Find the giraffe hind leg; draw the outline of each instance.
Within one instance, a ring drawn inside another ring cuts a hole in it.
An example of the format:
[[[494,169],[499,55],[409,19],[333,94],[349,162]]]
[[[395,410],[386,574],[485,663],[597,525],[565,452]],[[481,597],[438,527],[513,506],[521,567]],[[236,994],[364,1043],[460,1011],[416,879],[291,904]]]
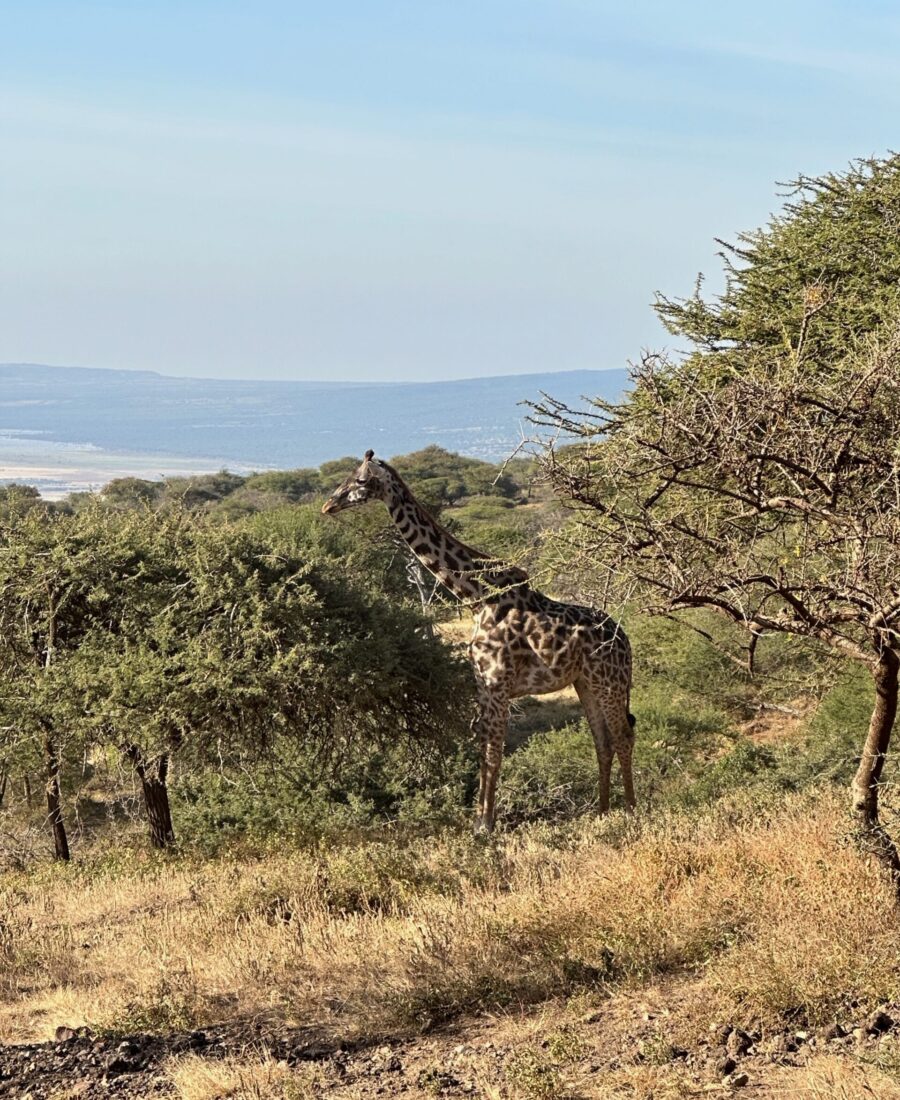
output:
[[[633,717],[629,714],[616,742],[615,749],[618,760],[623,783],[626,809],[630,812],[634,810],[636,804],[633,779],[632,762],[634,739],[634,724]]]
[[[603,710],[590,687],[586,682],[579,680],[575,684],[576,691],[582,704],[589,725],[591,729],[598,761],[599,775],[599,800],[598,811],[602,815],[609,811],[610,801],[610,779],[613,754],[613,749]]]

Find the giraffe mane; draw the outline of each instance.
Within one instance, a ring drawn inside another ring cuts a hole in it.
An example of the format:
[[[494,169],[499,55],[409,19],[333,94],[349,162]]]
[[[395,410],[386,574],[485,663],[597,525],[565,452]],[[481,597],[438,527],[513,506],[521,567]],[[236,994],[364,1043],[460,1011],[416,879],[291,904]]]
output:
[[[480,563],[491,567],[493,571],[501,576],[505,574],[509,577],[509,583],[517,585],[529,582],[529,572],[520,566],[503,561],[465,543],[441,524],[426,505],[415,495],[395,468],[382,459],[373,459],[374,463],[386,470],[395,481],[415,502],[435,528],[454,541],[465,552]]]

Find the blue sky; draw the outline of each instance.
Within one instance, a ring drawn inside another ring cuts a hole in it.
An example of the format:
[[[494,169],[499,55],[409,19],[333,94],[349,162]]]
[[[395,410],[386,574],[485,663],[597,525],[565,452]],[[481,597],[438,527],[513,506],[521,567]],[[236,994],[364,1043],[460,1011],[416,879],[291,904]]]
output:
[[[0,2],[0,360],[156,369],[165,373],[226,377],[385,379],[440,378],[621,365],[645,346],[667,343],[650,307],[654,290],[688,294],[700,269],[716,284],[715,238],[760,224],[780,204],[774,181],[842,166],[851,158],[900,146],[900,10],[893,3],[759,0],[753,5],[562,0],[329,3],[130,0],[101,3]]]

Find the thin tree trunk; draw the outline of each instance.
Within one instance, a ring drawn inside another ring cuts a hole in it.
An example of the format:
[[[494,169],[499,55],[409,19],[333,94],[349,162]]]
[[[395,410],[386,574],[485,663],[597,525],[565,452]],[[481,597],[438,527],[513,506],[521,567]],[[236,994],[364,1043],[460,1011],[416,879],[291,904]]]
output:
[[[6,792],[8,783],[8,772],[5,770],[0,770],[0,809],[2,807]]]
[[[870,721],[869,729],[857,772],[852,783],[852,808],[857,815],[873,852],[887,865],[895,876],[900,880],[900,857],[894,844],[881,825],[879,818],[879,784],[898,708],[898,674],[900,659],[893,650],[884,649],[873,671],[875,690],[875,703]]]
[[[131,744],[124,749],[125,754],[131,762],[141,783],[150,834],[151,844],[158,849],[165,849],[176,842],[171,817],[167,785],[167,778],[169,762],[168,754],[160,754],[154,761],[146,761],[139,747]]]
[[[33,803],[33,798],[29,774],[23,776],[23,791],[27,807],[31,810]]]
[[[62,861],[69,861],[70,855],[66,831],[62,812],[59,773],[59,760],[57,750],[52,738],[45,737],[44,748],[47,767],[47,783],[46,788],[48,816],[53,835],[55,858]]]

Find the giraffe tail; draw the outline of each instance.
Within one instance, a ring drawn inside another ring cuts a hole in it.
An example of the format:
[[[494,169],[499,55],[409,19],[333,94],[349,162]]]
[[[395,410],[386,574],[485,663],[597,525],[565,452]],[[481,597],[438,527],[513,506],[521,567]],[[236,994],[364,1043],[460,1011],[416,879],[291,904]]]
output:
[[[627,719],[631,728],[634,729],[636,723],[636,719],[634,715],[629,711],[627,714]]]

